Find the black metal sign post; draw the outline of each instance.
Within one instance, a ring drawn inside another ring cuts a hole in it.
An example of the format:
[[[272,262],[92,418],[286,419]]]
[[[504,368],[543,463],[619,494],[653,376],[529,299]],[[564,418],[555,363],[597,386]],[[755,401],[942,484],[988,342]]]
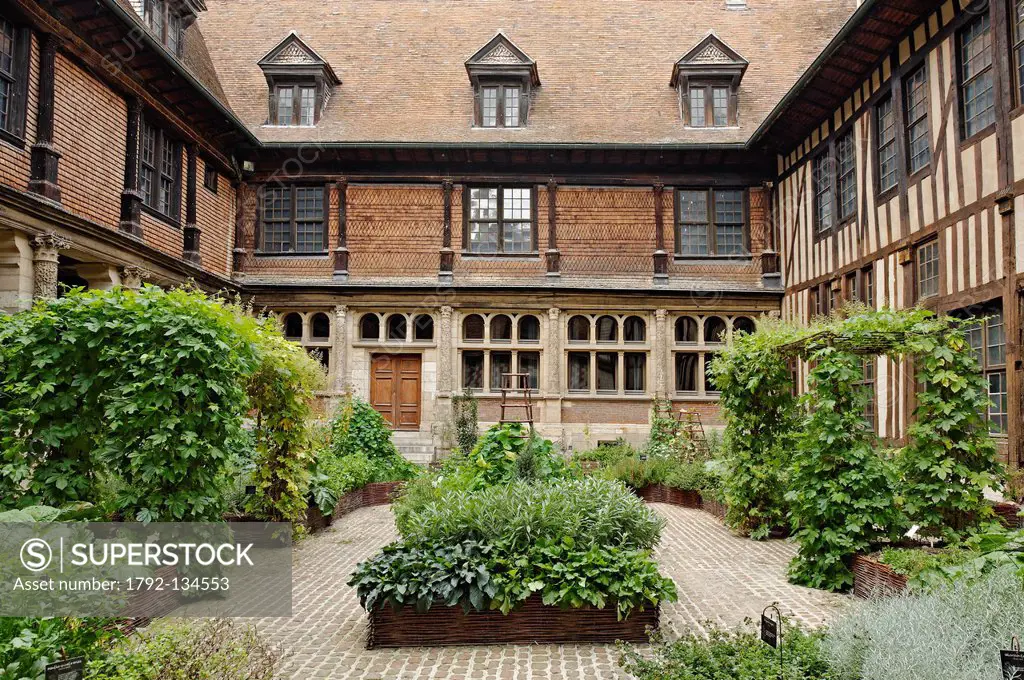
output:
[[[84,676],[84,669],[85,657],[77,657],[53,663],[47,665],[45,669],[45,680],[82,680]]]
[[[775,603],[763,609],[761,617],[761,627],[760,636],[762,641],[772,647],[778,649],[779,653],[779,670],[778,679],[782,680],[783,676],[782,618],[781,612]],[[774,611],[776,618],[772,619],[768,615],[769,610]]]
[[[1000,652],[1001,658],[1001,665],[1004,680],[1024,680],[1024,653],[1021,652],[1019,640],[1016,636],[1012,637],[1010,650],[1003,650]]]

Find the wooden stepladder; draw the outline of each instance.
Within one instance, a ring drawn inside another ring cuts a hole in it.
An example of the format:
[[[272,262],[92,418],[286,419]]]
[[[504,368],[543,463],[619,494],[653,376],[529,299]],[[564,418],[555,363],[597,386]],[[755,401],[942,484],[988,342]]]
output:
[[[502,397],[500,406],[501,410],[501,423],[524,423],[529,425],[531,431],[533,430],[534,422],[532,396],[533,389],[530,384],[530,374],[526,373],[502,373],[501,393]]]
[[[682,409],[678,412],[677,421],[678,425],[677,432],[683,434],[692,444],[696,453],[702,454],[706,456],[710,456],[710,450],[700,416],[699,412]]]

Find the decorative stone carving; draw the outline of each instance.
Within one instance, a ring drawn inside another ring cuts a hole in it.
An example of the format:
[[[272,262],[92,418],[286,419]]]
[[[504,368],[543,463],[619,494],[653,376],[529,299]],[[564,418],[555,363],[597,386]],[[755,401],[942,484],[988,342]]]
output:
[[[561,328],[560,323],[561,309],[551,307],[548,311],[548,341],[546,350],[548,367],[547,376],[547,392],[552,395],[559,395],[561,391]]]
[[[479,61],[480,63],[517,64],[523,63],[522,60],[503,43],[499,43]]]
[[[149,273],[137,265],[127,265],[122,268],[121,276],[122,286],[129,289],[137,290],[141,288],[143,281],[148,277]]]
[[[340,393],[345,391],[347,384],[347,354],[348,344],[347,305],[336,305],[335,310],[335,319],[333,333],[332,363],[333,367],[333,388],[335,392]]]
[[[690,60],[690,63],[732,63],[732,59],[723,51],[717,46],[713,44],[709,44],[703,51]]]
[[[32,242],[33,250],[34,298],[56,298],[58,293],[58,282],[59,250],[71,248],[72,243],[69,239],[51,232],[36,236]]]
[[[448,396],[452,392],[453,384],[452,352],[453,340],[453,329],[452,324],[453,310],[451,306],[445,305],[440,308],[440,318],[438,338],[438,357],[437,380],[439,396]]]

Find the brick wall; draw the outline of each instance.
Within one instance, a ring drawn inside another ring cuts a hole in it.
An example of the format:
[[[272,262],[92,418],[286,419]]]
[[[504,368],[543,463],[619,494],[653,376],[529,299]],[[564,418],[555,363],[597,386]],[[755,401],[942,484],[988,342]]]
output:
[[[624,400],[575,400],[570,397],[563,402],[562,413],[562,422],[568,424],[604,423],[647,424],[649,420],[650,402],[646,401]]]
[[[36,138],[36,115],[38,104],[39,56],[39,41],[33,33],[32,38],[29,74],[28,103],[26,115],[26,131],[24,148],[19,148],[0,140],[0,183],[13,187],[19,190],[27,190],[30,173],[31,154],[30,149]]]
[[[347,192],[347,216],[350,277],[354,279],[366,276],[424,276],[437,275],[443,228],[443,188],[439,185],[349,185]]]
[[[556,211],[559,249],[561,253],[561,270],[566,273],[587,272],[615,272],[648,273],[653,270],[652,255],[655,249],[654,192],[649,188],[598,188],[566,187],[558,189]]]
[[[58,52],[56,62],[54,127],[54,143],[61,152],[59,175],[63,205],[69,212],[117,230],[120,218],[120,198],[124,183],[127,118],[127,106],[123,99],[64,55]]]
[[[217,182],[217,192],[214,193],[204,187],[205,167],[204,159],[200,156],[197,160],[197,226],[201,229],[200,248],[204,269],[223,274],[229,274],[235,222],[235,189],[227,177],[220,175]]]

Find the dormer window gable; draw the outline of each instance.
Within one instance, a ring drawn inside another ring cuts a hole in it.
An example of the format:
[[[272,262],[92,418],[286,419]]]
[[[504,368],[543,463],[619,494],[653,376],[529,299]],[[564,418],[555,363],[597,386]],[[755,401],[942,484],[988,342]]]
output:
[[[526,126],[529,114],[532,89],[541,86],[536,63],[500,31],[482,48],[466,61],[465,65],[474,91],[474,126],[484,128],[517,128]]]
[[[175,56],[181,56],[183,41],[183,31],[196,21],[198,13],[206,10],[205,0],[131,0],[132,7],[141,18],[146,26],[163,45]]]
[[[713,33],[709,34],[674,64],[670,85],[678,90],[681,115],[685,125],[692,128],[729,127],[737,125],[738,87],[749,63]]]
[[[286,126],[313,126],[318,123],[335,87],[342,83],[327,62],[293,32],[258,62],[267,80],[269,91],[268,124]]]

